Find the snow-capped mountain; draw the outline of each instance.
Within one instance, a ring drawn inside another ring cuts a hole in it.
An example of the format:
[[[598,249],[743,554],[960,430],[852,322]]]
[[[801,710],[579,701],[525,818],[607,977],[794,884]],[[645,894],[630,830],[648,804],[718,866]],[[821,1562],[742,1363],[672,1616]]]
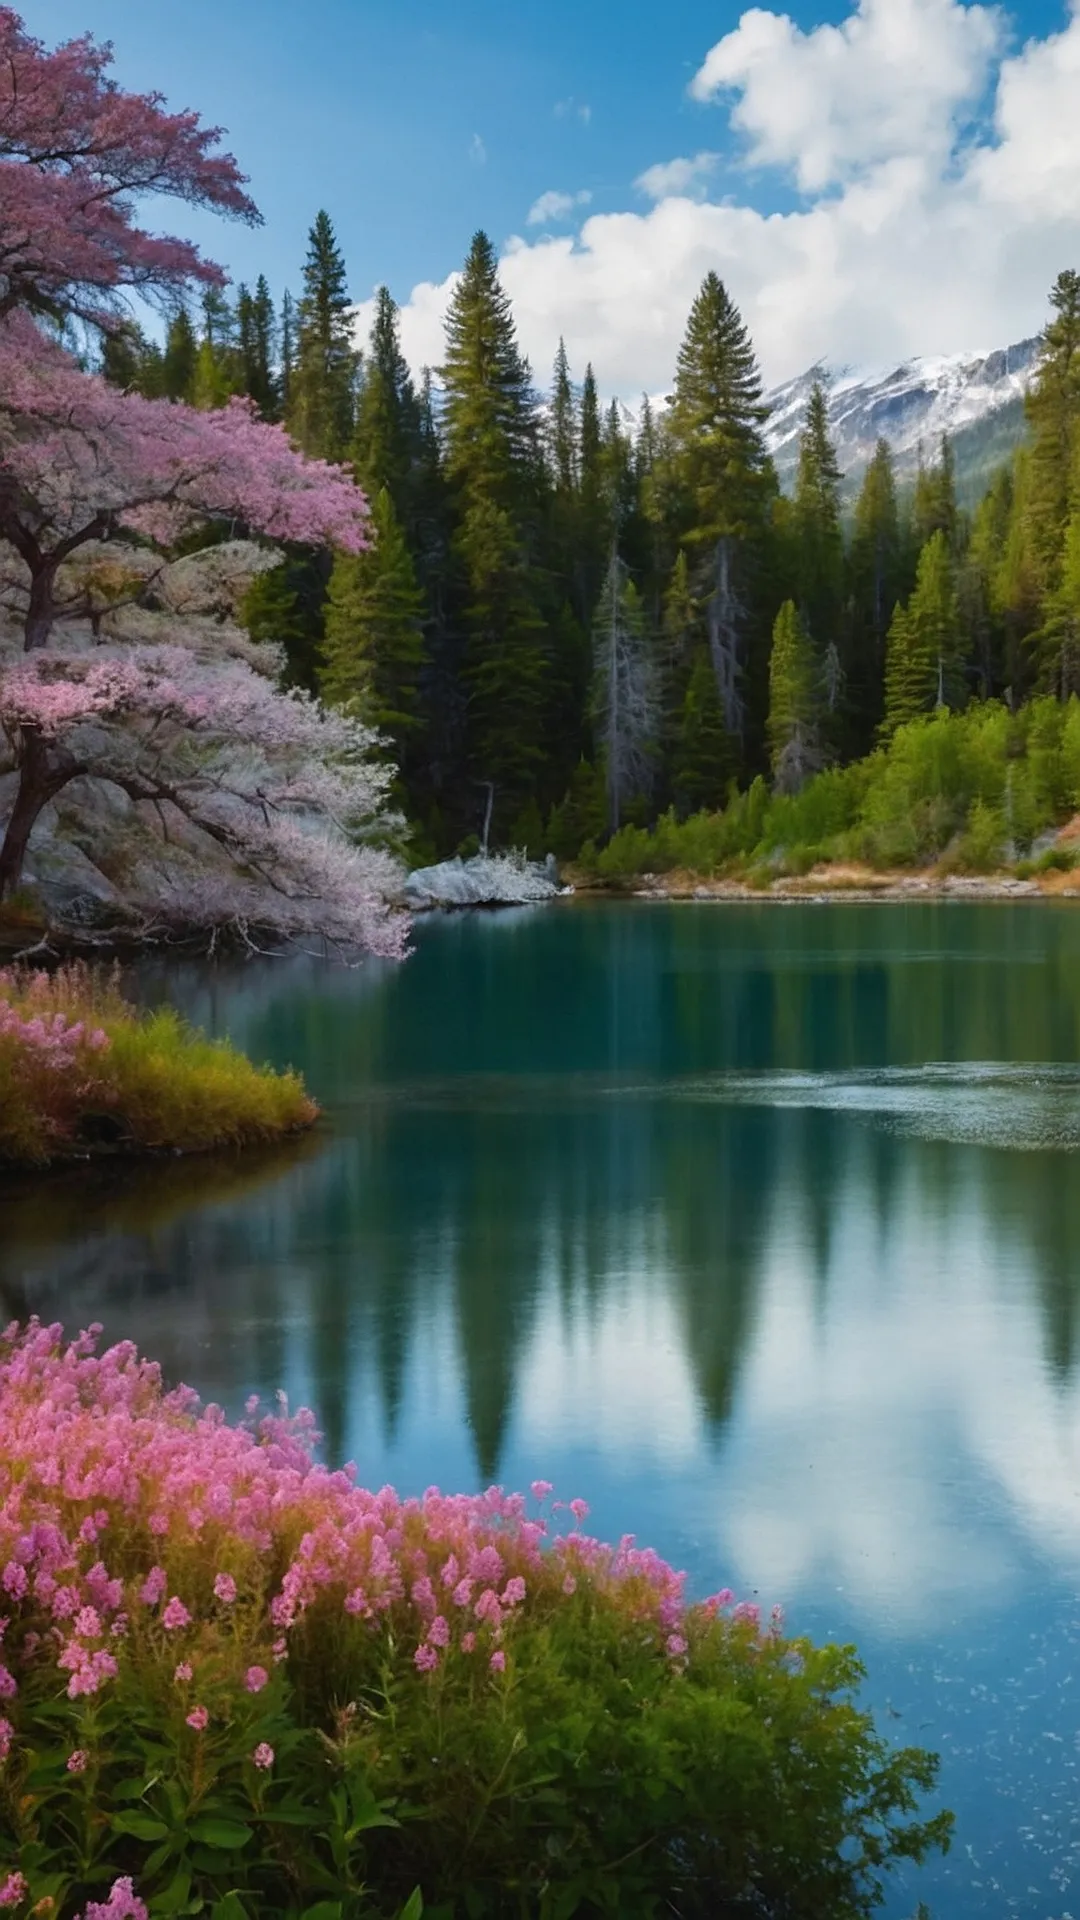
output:
[[[766,432],[782,483],[788,484],[794,473],[808,396],[816,378],[828,391],[831,428],[842,470],[851,482],[857,482],[881,436],[893,446],[899,475],[907,478],[917,469],[920,445],[926,458],[933,458],[943,432],[952,438],[960,492],[976,491],[987,472],[1017,444],[1024,433],[1023,399],[1039,346],[1035,338],[986,354],[915,358],[886,372],[863,372],[817,365],[766,396],[772,409]]]

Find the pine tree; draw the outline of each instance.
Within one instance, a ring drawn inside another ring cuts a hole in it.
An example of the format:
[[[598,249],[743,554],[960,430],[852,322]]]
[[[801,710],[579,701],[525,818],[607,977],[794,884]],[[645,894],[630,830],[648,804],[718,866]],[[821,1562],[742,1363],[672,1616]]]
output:
[[[594,667],[593,712],[596,740],[603,757],[608,805],[608,828],[611,833],[618,831],[628,801],[651,790],[659,714],[653,658],[640,599],[624,562],[613,549],[594,624]]]
[[[890,740],[899,727],[925,715],[933,705],[936,682],[935,664],[903,606],[897,603],[887,637],[884,696],[884,713],[878,735],[883,742]]]
[[[499,280],[494,251],[486,235],[476,234],[449,308],[443,369],[445,470],[455,509],[454,550],[463,587],[465,646],[462,676],[468,698],[467,749],[474,782],[495,784],[497,829],[505,831],[533,789],[544,758],[543,722],[547,668],[545,631],[532,556],[538,513],[538,429],[528,366],[518,348],[509,302]]]
[[[385,285],[377,290],[375,312],[358,395],[352,461],[359,483],[373,493],[385,486],[390,493],[398,519],[411,537],[415,537],[417,513],[413,475],[419,451],[420,409],[412,379],[400,345],[398,309]]]
[[[420,680],[425,658],[424,639],[425,603],[389,489],[384,486],[372,502],[373,540],[370,549],[359,555],[337,555],[329,583],[325,619],[324,664],[319,677],[320,693],[330,704],[347,707],[386,737],[396,764],[407,775],[415,737],[420,725]]]
[[[243,284],[238,288],[236,307],[237,345],[240,366],[241,390],[253,400],[263,418],[272,419],[276,416],[277,396],[273,372],[273,345],[274,323],[273,304],[265,277],[260,274],[253,296]]]
[[[885,686],[885,713],[880,735],[888,739],[900,725],[939,706],[960,706],[965,694],[963,640],[958,605],[956,571],[945,531],[940,528],[925,545],[919,559],[915,588],[905,610],[897,609],[888,635]]]
[[[955,484],[955,460],[949,435],[942,433],[938,459],[927,467],[920,461],[912,500],[911,519],[912,536],[920,553],[937,531],[944,534],[953,553],[958,549],[960,526]]]
[[[235,317],[226,299],[217,289],[211,288],[204,293],[202,302],[203,322],[201,337],[195,354],[190,393],[191,401],[197,408],[208,410],[221,408],[238,389],[238,370],[235,351]],[[182,366],[183,342],[180,338],[178,368]],[[177,315],[177,327],[183,327]]]
[[[866,751],[883,714],[886,640],[892,610],[909,588],[902,575],[901,541],[893,456],[887,441],[880,438],[865,473],[856,503],[848,566],[848,623],[845,652],[852,731],[850,745],[854,752]]]
[[[703,641],[694,647],[679,711],[671,762],[671,790],[677,810],[684,817],[703,808],[720,808],[737,768],[737,745],[727,731],[708,647]]]
[[[770,701],[767,730],[774,783],[778,792],[796,793],[811,774],[819,770],[823,763],[821,736],[822,689],[819,663],[803,620],[793,601],[784,602],[774,623],[770,665]]]
[[[282,297],[280,348],[280,369],[278,398],[279,414],[287,424],[291,423],[292,417],[296,364],[296,324],[295,305],[291,293],[286,289]]]
[[[1056,586],[1048,597],[1043,625],[1033,637],[1032,645],[1038,664],[1039,686],[1064,701],[1080,693],[1080,507],[1074,507],[1066,523]]]
[[[684,538],[701,552],[707,637],[728,733],[742,738],[746,727],[746,680],[754,631],[754,560],[763,538],[772,473],[762,433],[767,414],[753,348],[738,311],[717,275],[710,271],[693,306],[678,357],[674,394],[669,413],[670,439],[687,515]]]
[[[1033,550],[1043,593],[1053,592],[1059,574],[1080,436],[1080,273],[1071,270],[1060,273],[1049,298],[1054,315],[1042,334],[1037,369],[1026,398],[1026,411],[1031,434],[1030,473],[1027,513],[1032,533]]]
[[[347,288],[346,270],[328,213],[320,210],[309,233],[309,248],[303,271],[304,289],[297,312],[296,363],[290,382],[288,426],[301,447],[310,454],[332,460],[344,459],[352,436],[357,358],[352,335],[352,310]]]
[[[815,381],[808,402],[806,420],[800,441],[794,500],[794,524],[797,546],[797,598],[804,625],[820,652],[839,643],[843,587],[843,545],[840,516],[841,474],[829,432],[827,399],[820,383]]]
[[[577,410],[564,341],[560,338],[554,366],[548,437],[552,484],[557,495],[571,501],[576,495],[578,480]]]
[[[579,417],[576,589],[575,603],[579,617],[585,623],[591,622],[604,580],[613,530],[605,498],[602,421],[595,375],[590,363],[586,368],[582,386]]]
[[[198,347],[190,316],[186,308],[180,306],[170,320],[167,330],[162,369],[162,385],[165,396],[176,401],[191,402],[194,393]]]

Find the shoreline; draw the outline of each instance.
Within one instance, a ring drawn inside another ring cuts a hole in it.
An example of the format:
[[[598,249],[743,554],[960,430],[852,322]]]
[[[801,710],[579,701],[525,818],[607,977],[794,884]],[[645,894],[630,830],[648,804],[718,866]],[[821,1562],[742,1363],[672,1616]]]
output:
[[[834,904],[958,902],[1080,901],[1080,871],[1054,871],[1026,879],[1007,872],[985,875],[940,874],[932,871],[882,872],[845,866],[817,868],[802,876],[782,876],[761,887],[733,878],[712,878],[681,870],[662,875],[642,875],[622,884],[581,879],[574,882],[574,897],[648,900],[673,903],[756,904]]]

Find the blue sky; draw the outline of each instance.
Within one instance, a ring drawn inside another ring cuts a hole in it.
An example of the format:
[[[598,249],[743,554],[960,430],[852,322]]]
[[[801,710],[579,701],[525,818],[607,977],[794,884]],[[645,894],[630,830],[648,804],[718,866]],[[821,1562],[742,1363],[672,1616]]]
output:
[[[677,332],[675,306],[715,258],[763,339],[767,370],[779,376],[820,355],[871,360],[903,350],[949,351],[1029,330],[1064,241],[1059,192],[1044,211],[1053,230],[1040,249],[1022,230],[1044,216],[1030,205],[994,259],[959,258],[946,230],[942,257],[964,275],[989,274],[985,298],[954,299],[937,266],[894,324],[872,293],[877,266],[867,257],[865,287],[856,285],[862,195],[877,194],[867,232],[889,258],[909,247],[918,221],[994,225],[1004,188],[992,206],[957,207],[953,181],[980,114],[992,114],[1003,71],[1035,50],[1061,48],[1056,85],[1073,69],[1065,7],[1036,0],[1005,18],[955,0],[865,0],[793,7],[794,34],[775,17],[683,0],[658,8],[605,0],[467,0],[452,7],[413,0],[289,0],[30,0],[26,25],[50,42],[87,29],[115,43],[118,80],[137,89],[150,87],[224,125],[266,219],[261,231],[173,215],[240,279],[265,270],[275,290],[297,284],[307,226],[321,204],[332,214],[358,301],[384,279],[407,308],[406,336],[415,356],[433,357],[438,299],[411,299],[417,282],[443,288],[478,225],[502,247],[523,240],[506,272],[538,368],[558,335],[553,296],[565,298],[568,335],[597,362],[609,388],[663,383]],[[915,168],[933,148],[936,200],[925,181],[905,204],[893,191],[907,128]],[[875,83],[896,107],[901,132],[882,144],[872,112]],[[564,215],[529,224],[529,208],[551,192],[581,197]],[[706,168],[652,176],[652,195],[636,184],[650,170],[706,152]],[[723,85],[689,91],[719,43]],[[929,119],[924,100],[926,76],[955,68]],[[770,122],[769,97],[784,103],[792,89],[791,139]],[[824,155],[810,174],[799,158],[821,133]],[[861,124],[849,125],[852,99],[868,94],[872,106]],[[966,340],[981,313],[988,338]],[[987,151],[1002,140],[984,119]],[[1035,165],[1026,148],[1016,178]],[[828,277],[849,287],[841,304]],[[610,300],[596,283],[610,270]]]

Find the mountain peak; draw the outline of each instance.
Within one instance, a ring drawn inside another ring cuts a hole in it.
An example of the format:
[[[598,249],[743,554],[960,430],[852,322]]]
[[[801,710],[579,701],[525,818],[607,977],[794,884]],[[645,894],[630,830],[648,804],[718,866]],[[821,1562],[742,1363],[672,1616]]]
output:
[[[850,484],[857,485],[880,437],[893,448],[899,477],[913,477],[921,456],[931,459],[944,432],[954,441],[959,491],[971,495],[989,470],[1024,437],[1023,398],[1037,359],[1039,339],[1031,338],[997,350],[911,359],[887,369],[832,367],[822,361],[766,395],[772,411],[765,432],[782,484],[791,484],[798,458],[798,442],[811,389],[818,380],[827,390],[831,428],[841,468]]]

